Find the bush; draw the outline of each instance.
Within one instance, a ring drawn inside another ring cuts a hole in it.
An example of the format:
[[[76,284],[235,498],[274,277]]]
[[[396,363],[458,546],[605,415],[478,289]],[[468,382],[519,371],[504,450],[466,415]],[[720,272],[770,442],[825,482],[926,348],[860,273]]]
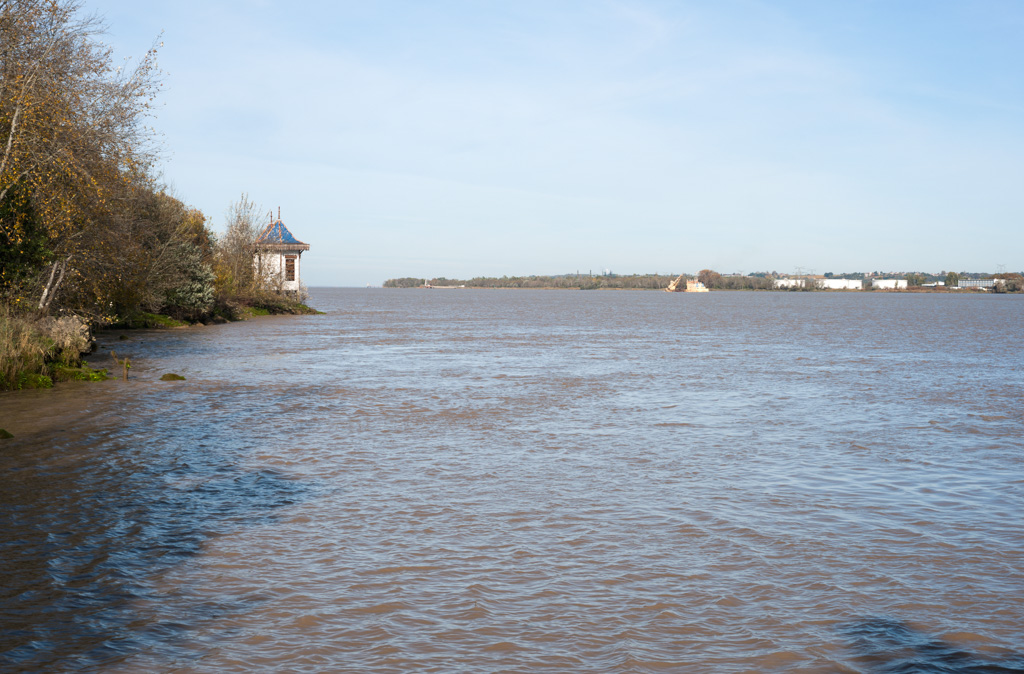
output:
[[[209,265],[204,263],[202,253],[198,246],[186,242],[179,247],[179,271],[181,275],[181,282],[166,293],[165,312],[180,319],[195,321],[205,316],[213,308],[215,295],[214,284],[214,274]]]
[[[81,362],[81,354],[88,352],[92,349],[92,338],[90,328],[84,320],[76,316],[67,316],[58,318],[45,318],[36,323],[37,329],[52,342],[47,358],[67,367],[78,367]]]
[[[319,313],[299,301],[285,296],[269,294],[250,301],[249,312],[254,316],[277,315],[288,314],[293,315],[312,314]]]
[[[82,354],[91,350],[93,341],[89,325],[76,315],[33,321],[0,305],[0,390],[14,390],[26,388],[50,388],[55,380],[81,379],[96,380],[103,379],[97,373],[86,366],[80,368]]]
[[[20,373],[18,380],[18,384],[16,388],[21,389],[33,389],[52,388],[53,384],[53,380],[49,376],[33,373]]]
[[[56,381],[103,381],[109,379],[107,368],[93,369],[87,365],[83,364],[81,368],[74,368],[58,366],[54,370],[52,379]]]
[[[44,371],[47,358],[53,348],[53,341],[49,339],[29,321],[13,313],[5,307],[0,306],[0,390],[21,389],[31,382],[25,377],[29,373],[38,373]]]
[[[110,325],[114,328],[131,329],[161,329],[181,327],[188,325],[187,323],[164,315],[142,312],[138,312],[128,316]]]

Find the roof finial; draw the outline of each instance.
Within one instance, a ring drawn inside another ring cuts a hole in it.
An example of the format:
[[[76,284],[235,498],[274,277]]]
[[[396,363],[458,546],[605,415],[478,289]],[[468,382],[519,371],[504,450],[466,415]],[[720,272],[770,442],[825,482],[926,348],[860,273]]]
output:
[[[281,219],[281,208],[279,205],[278,210],[278,221],[282,220]]]

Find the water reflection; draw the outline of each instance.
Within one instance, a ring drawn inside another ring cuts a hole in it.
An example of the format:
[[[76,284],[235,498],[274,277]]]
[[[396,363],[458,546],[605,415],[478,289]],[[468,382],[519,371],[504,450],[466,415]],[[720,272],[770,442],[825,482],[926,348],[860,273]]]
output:
[[[1024,656],[1017,654],[984,655],[913,628],[905,621],[881,617],[872,617],[839,626],[839,633],[849,640],[854,657],[851,662],[874,674],[907,674],[928,672],[956,674],[990,674],[1016,672],[1024,672]]]
[[[133,436],[130,428],[125,437],[105,439],[101,452],[83,451],[91,442],[39,450],[29,438],[8,443],[0,457],[0,473],[5,477],[0,496],[0,608],[0,665],[25,670],[76,668],[118,661],[158,635],[164,640],[185,628],[138,611],[141,603],[162,601],[153,578],[201,552],[207,540],[248,527],[272,524],[278,508],[301,501],[309,495],[309,486],[271,469],[245,470],[211,447],[187,446],[149,432],[130,441],[145,444],[150,463],[137,460],[139,447],[125,443]],[[189,630],[202,620],[201,606],[185,608]],[[67,453],[59,462],[50,460],[53,453]]]

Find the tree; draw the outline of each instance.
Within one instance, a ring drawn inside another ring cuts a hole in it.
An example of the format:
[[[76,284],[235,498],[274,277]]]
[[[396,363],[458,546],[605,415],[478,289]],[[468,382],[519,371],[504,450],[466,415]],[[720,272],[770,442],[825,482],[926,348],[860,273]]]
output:
[[[155,46],[132,70],[113,66],[110,49],[94,38],[104,28],[96,18],[80,18],[81,3],[76,0],[0,0],[0,203],[14,196],[17,202],[0,217],[0,242],[17,247],[32,237],[28,220],[16,214],[31,211],[35,225],[45,231],[48,267],[39,269],[35,281],[39,309],[46,312],[65,278],[74,277],[81,261],[107,252],[87,247],[88,230],[105,227],[136,180],[145,179],[154,156],[148,130],[141,124],[149,114],[159,83]]]
[[[998,273],[993,276],[997,280],[993,290],[1002,293],[1008,292],[1013,293],[1024,291],[1024,275],[1017,273]]]
[[[221,295],[229,295],[252,296],[263,290],[263,279],[255,272],[254,257],[255,244],[259,231],[258,221],[262,215],[262,208],[251,201],[246,193],[242,193],[239,200],[230,205],[227,214],[227,224],[225,233],[216,247],[216,283],[218,291]]]
[[[719,281],[722,278],[720,274],[710,269],[703,269],[698,273],[697,280],[705,285],[709,289],[715,286]]]
[[[390,279],[384,283],[384,287],[389,288],[412,288],[421,287],[427,283],[425,279],[409,277],[402,277],[404,278]]]
[[[20,183],[13,186],[0,201],[0,294],[5,294],[20,287],[23,283],[34,276],[50,259],[50,253],[47,233],[35,215],[31,201],[31,195],[26,184]],[[16,230],[18,234],[15,239],[8,234]]]
[[[137,184],[119,196],[117,209],[111,209],[103,225],[84,229],[78,233],[78,244],[85,253],[76,256],[62,292],[62,303],[100,322],[116,322],[129,318],[138,311],[157,312],[172,304],[170,293],[193,275],[194,249],[198,250],[202,262],[208,264],[195,240],[209,239],[208,231],[201,236],[194,233],[195,220],[206,222],[202,215],[165,191]]]
[[[180,265],[179,269],[181,280],[167,291],[165,309],[176,317],[196,321],[209,311],[214,302],[214,275],[208,264],[204,262],[202,250],[197,245],[190,243],[182,243],[177,255]]]
[[[945,281],[945,287],[957,287],[959,282],[960,278],[959,274],[951,271],[946,274]]]

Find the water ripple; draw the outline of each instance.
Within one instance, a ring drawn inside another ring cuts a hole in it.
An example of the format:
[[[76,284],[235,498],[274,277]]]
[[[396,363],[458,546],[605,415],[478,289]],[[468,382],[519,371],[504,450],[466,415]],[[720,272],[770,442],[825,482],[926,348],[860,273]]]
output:
[[[114,347],[136,363],[134,381],[62,386],[52,391],[0,395],[0,424],[18,436],[0,449],[3,489],[0,549],[0,663],[7,669],[138,671],[614,671],[995,672],[1024,670],[1024,624],[1016,598],[1024,593],[1023,377],[1012,336],[1024,327],[1019,297],[718,293],[699,298],[656,293],[318,291],[313,298],[327,316],[274,318],[201,330],[143,334],[101,344],[100,360]],[[186,382],[159,382],[166,370],[186,374]]]

